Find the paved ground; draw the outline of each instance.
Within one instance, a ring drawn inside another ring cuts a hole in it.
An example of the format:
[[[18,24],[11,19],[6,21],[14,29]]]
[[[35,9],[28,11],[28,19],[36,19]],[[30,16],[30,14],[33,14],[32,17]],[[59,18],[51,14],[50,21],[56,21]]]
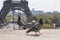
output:
[[[35,37],[34,32],[29,33],[28,37],[25,33],[26,33],[26,30],[10,30],[4,29],[0,29],[0,40],[60,40],[60,29],[42,29],[41,32],[42,34],[40,36],[36,36]]]

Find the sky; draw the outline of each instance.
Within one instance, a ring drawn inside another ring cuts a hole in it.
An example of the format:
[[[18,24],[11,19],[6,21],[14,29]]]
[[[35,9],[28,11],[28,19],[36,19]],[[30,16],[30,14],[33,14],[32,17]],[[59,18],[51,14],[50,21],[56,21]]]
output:
[[[46,12],[59,11],[60,13],[60,0],[27,0],[29,3],[29,7],[31,11],[34,7],[35,10],[45,11]],[[2,7],[3,5],[3,1],[5,0],[0,0],[0,11]]]

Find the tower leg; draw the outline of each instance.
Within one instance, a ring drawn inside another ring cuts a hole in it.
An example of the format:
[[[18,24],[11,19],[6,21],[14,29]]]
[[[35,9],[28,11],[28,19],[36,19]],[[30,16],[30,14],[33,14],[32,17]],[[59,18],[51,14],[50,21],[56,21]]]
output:
[[[5,20],[5,18],[7,14],[9,11],[9,7],[7,6],[3,6],[3,7],[0,13],[0,22],[4,22]]]
[[[30,7],[25,7],[24,10],[24,12],[27,16],[27,20],[28,22],[32,21],[32,14],[29,8]]]

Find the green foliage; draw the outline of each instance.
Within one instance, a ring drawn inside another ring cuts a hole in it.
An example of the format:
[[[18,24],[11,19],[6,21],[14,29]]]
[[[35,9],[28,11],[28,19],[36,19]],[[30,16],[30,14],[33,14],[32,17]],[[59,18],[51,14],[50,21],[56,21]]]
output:
[[[37,21],[37,17],[35,16],[31,17],[34,18],[32,19]]]
[[[7,18],[4,20],[9,21],[12,19],[12,16],[10,15],[5,17]]]
[[[59,25],[60,23],[60,17],[57,22]]]
[[[53,21],[54,23],[59,23],[60,24],[60,15],[59,14],[37,14],[37,15],[32,15],[35,16],[33,17],[34,19],[36,19],[38,22],[40,18],[43,18],[43,22],[44,22],[44,24],[51,24]],[[35,17],[35,18],[34,17]]]
[[[44,24],[43,27],[43,29],[53,29],[53,27],[49,24]]]
[[[13,22],[13,16],[9,15],[8,17],[7,15],[5,20],[8,22],[12,20]],[[14,21],[17,21],[17,17],[15,15],[14,17]]]
[[[40,18],[43,18],[43,23],[46,24],[51,24],[53,22],[60,24],[60,15],[58,14],[35,14],[37,15],[33,15],[32,19],[37,21],[38,22]],[[6,21],[8,21],[13,20],[13,16],[9,15],[6,16]],[[17,18],[18,17],[14,16],[14,21],[17,21]],[[24,16],[23,17],[25,20],[28,19]]]

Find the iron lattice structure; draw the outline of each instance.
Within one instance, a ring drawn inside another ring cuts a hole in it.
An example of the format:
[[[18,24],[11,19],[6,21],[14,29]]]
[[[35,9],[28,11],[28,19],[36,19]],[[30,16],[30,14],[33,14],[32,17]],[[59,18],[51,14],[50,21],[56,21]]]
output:
[[[8,14],[9,11],[20,10],[24,12],[28,19],[29,21],[31,19],[32,15],[32,14],[28,6],[28,1],[24,0],[17,1],[7,0],[5,2],[4,0],[3,6],[0,12],[0,22],[4,22],[5,19],[7,14]]]

